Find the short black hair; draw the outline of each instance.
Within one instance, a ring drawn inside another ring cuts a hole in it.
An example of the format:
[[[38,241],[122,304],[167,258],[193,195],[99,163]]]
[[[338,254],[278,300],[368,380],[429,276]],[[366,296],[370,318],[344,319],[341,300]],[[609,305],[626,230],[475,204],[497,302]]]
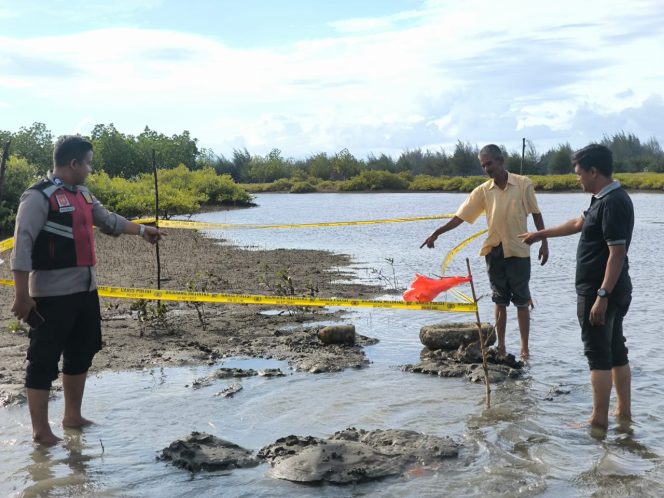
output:
[[[598,144],[591,144],[576,151],[572,156],[572,163],[578,165],[588,172],[593,166],[603,175],[607,177],[611,177],[613,170],[613,158],[611,150],[604,145]]]
[[[54,148],[53,157],[54,166],[65,166],[73,160],[76,160],[82,162],[89,151],[93,149],[92,143],[79,135],[65,135],[58,138]]]
[[[502,151],[500,147],[494,144],[490,144],[483,146],[478,155],[478,156],[487,155],[497,160],[504,160],[504,156]]]

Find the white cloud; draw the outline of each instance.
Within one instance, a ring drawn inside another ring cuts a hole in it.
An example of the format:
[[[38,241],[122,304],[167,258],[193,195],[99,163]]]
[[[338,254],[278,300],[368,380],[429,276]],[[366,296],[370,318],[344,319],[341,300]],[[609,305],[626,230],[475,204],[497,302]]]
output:
[[[232,48],[209,37],[175,31],[128,28],[97,29],[70,35],[22,39],[0,36],[0,91],[12,91],[12,99],[2,95],[17,110],[15,128],[38,120],[46,123],[57,135],[97,123],[113,123],[124,133],[139,133],[145,125],[168,134],[188,129],[205,146],[227,155],[234,147],[246,147],[253,153],[265,153],[274,146],[293,156],[345,148],[362,156],[371,151],[396,153],[406,148],[455,144],[456,140],[518,144],[522,136],[551,145],[580,137],[577,126],[585,126],[587,135],[600,129],[581,115],[622,116],[605,122],[642,129],[640,122],[664,94],[661,84],[664,73],[658,63],[664,36],[656,21],[664,20],[657,3],[636,0],[627,6],[617,0],[581,3],[567,0],[553,4],[537,2],[508,5],[489,1],[457,2],[428,1],[423,9],[375,19],[352,19],[334,24],[343,34],[337,37],[308,40],[286,46],[247,50]],[[627,109],[642,109],[630,114]]]

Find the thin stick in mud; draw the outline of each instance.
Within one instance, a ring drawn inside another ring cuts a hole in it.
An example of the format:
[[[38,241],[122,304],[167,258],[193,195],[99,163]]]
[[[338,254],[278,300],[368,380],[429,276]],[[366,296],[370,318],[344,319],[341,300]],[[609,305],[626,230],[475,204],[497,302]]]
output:
[[[482,327],[479,314],[478,302],[475,291],[469,260],[467,257],[466,259],[468,274],[470,278],[470,282],[473,300],[476,306],[476,323],[478,328],[480,345],[482,356],[482,363],[485,381],[485,401],[487,409],[491,409],[491,392],[487,361],[486,338],[485,336]]]

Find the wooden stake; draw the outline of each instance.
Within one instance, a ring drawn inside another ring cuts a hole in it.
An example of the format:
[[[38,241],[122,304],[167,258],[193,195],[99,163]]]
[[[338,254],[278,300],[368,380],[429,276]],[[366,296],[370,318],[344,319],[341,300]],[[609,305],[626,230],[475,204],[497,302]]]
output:
[[[152,153],[152,166],[154,179],[155,195],[155,227],[158,228],[159,226],[159,204],[158,183],[156,162],[155,155],[155,151],[153,148]],[[156,255],[157,265],[157,289],[161,289],[161,269],[160,258],[159,241],[157,240],[155,244]]]
[[[491,392],[487,361],[486,339],[479,316],[479,310],[477,307],[476,312],[476,323],[478,328],[480,345],[482,356],[482,362],[485,380],[485,400],[487,409],[491,409]],[[467,268],[471,286],[472,296],[476,306],[478,302],[475,291],[469,260],[470,259],[466,258]]]

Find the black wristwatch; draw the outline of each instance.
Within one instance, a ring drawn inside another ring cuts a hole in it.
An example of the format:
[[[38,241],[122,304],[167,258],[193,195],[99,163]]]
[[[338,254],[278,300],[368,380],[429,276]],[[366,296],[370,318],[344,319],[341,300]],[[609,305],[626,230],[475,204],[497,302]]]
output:
[[[597,296],[599,296],[601,298],[607,298],[611,295],[610,294],[607,290],[603,288],[599,288],[597,291]]]

